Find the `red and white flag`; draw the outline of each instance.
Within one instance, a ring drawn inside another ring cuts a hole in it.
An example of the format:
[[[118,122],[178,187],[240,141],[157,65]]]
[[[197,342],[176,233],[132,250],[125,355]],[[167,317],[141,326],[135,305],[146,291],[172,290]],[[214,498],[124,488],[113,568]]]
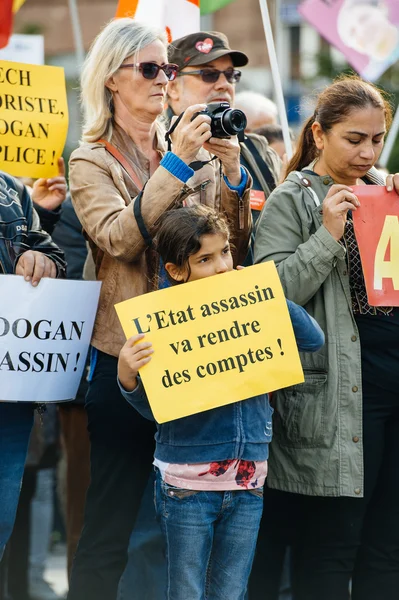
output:
[[[8,43],[9,36],[11,35],[13,23],[13,0],[1,0],[0,3],[0,48],[5,47]]]
[[[200,31],[200,0],[119,0],[115,17],[124,17],[129,16],[141,22],[149,25],[166,29],[170,41],[195,32]]]
[[[12,32],[13,24],[13,14],[19,10],[25,0],[0,0],[0,48],[4,48],[8,44],[9,38]]]

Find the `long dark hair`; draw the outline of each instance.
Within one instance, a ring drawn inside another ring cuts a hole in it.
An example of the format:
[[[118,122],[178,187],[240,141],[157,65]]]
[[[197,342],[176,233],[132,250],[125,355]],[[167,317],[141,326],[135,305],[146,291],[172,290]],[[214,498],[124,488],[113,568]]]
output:
[[[226,220],[221,214],[210,208],[200,205],[189,207],[184,207],[169,211],[163,215],[158,232],[154,240],[155,246],[164,264],[169,262],[175,265],[181,270],[188,268],[188,279],[190,275],[189,257],[201,250],[201,237],[210,234],[220,234],[229,239],[229,228]],[[167,272],[168,279],[173,284],[184,283],[171,278]]]
[[[314,114],[305,123],[299,138],[296,151],[288,165],[286,175],[293,171],[299,171],[313,161],[319,155],[313,137],[312,126],[315,121],[319,123],[323,131],[327,133],[334,125],[344,120],[352,111],[366,108],[370,106],[383,110],[388,128],[392,121],[392,107],[381,91],[374,85],[366,82],[356,76],[345,75],[338,78],[329,86],[319,94]]]

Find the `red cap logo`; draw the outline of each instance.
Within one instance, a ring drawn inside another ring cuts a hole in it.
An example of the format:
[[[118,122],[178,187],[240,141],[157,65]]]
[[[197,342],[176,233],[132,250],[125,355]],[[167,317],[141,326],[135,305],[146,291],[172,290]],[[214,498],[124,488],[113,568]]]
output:
[[[207,54],[212,50],[213,46],[213,40],[209,38],[206,38],[206,39],[202,41],[198,41],[195,46],[198,51]]]

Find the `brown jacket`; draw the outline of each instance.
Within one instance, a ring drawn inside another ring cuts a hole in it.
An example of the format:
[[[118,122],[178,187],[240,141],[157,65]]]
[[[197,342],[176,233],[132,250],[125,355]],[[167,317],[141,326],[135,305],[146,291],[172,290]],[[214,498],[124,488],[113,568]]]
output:
[[[154,282],[159,263],[156,253],[145,245],[134,216],[133,204],[139,190],[128,174],[100,142],[84,144],[72,153],[70,161],[70,186],[73,202],[77,215],[90,242],[96,266],[97,279],[103,281],[92,341],[93,346],[106,353],[117,356],[125,340],[114,306],[119,302],[154,290]],[[251,217],[249,205],[250,176],[242,199],[224,183],[212,164],[206,165],[184,184],[161,166],[149,177],[149,161],[133,144],[130,138],[121,128],[115,127],[111,141],[130,163],[145,187],[141,201],[141,212],[148,231],[153,237],[159,219],[164,212],[181,204],[182,199],[189,203],[203,203],[225,213],[231,225],[235,265],[243,260],[247,252],[251,227]],[[161,156],[166,152],[159,135],[157,149]]]

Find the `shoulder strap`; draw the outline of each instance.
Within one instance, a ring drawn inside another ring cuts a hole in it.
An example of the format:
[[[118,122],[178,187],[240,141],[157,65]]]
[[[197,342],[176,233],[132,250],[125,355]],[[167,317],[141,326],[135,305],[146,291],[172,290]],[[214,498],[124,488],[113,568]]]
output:
[[[135,200],[133,208],[138,227],[145,242],[148,246],[152,246],[152,239],[145,224],[142,214],[141,207],[141,201],[145,185],[143,186],[129,163],[119,150],[109,142],[103,139],[99,139],[98,142],[103,143],[106,149],[121,165],[131,178],[139,190],[139,193]]]
[[[151,236],[146,226],[142,215],[141,206],[141,200],[143,193],[144,187],[139,193],[135,200],[133,208],[137,224],[144,241],[150,248],[153,244]]]
[[[116,147],[106,140],[102,139],[99,139],[98,142],[104,144],[106,149],[121,165],[131,178],[139,190],[140,191],[142,190],[143,186],[136,174],[129,163],[119,150]]]
[[[260,155],[255,145],[251,139],[245,136],[242,142],[244,143],[252,155],[268,186],[271,192],[275,189],[276,183],[272,173],[264,159]]]
[[[315,191],[311,186],[311,183],[308,178],[304,177],[301,172],[297,171],[293,171],[292,174],[297,176],[297,177],[300,181],[303,187],[305,187],[311,196],[316,206],[320,206],[320,201]]]

